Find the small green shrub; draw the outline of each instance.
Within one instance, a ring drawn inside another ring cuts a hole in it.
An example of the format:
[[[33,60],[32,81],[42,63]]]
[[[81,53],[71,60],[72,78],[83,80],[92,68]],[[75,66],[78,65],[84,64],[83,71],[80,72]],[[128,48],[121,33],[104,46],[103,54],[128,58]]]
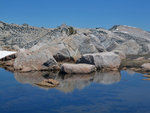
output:
[[[68,28],[69,30],[69,35],[72,35],[77,33],[77,32],[72,26]]]

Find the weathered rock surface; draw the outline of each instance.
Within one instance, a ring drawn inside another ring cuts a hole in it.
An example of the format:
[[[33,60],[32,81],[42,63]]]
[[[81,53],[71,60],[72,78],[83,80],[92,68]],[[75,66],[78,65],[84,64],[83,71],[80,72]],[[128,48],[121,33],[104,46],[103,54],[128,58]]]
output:
[[[16,69],[20,69],[24,71],[49,69],[52,66],[43,66],[42,63],[48,62],[48,65],[52,64],[53,60],[55,62],[75,62],[85,54],[95,54],[104,52],[113,52],[119,56],[121,60],[126,58],[126,55],[133,55],[146,54],[150,53],[150,33],[145,31],[141,29],[132,27],[119,25],[115,26],[108,30],[100,28],[88,29],[84,29],[74,28],[70,26],[64,25],[64,24],[56,28],[51,29],[49,28],[45,28],[33,27],[26,24],[20,25],[12,24],[8,24],[0,21],[0,49],[5,50],[13,50],[20,51],[25,48],[26,53],[19,52],[16,60],[14,65]],[[99,68],[112,67],[111,63],[109,60],[106,62],[103,57],[101,61],[102,66],[100,66],[99,61],[94,62],[93,64],[98,66]],[[48,59],[45,55],[41,50],[46,51],[48,50],[51,55],[52,60],[48,61]],[[119,65],[119,60],[114,62]],[[42,58],[41,62],[37,60],[40,59],[39,56]],[[88,61],[92,60],[91,55]],[[93,58],[97,59],[97,54]],[[34,62],[32,66],[30,62]],[[108,66],[108,62],[109,62],[111,66]],[[38,64],[34,63],[38,61]],[[46,61],[42,59],[47,59]],[[111,60],[113,59],[109,57]],[[113,67],[119,67],[115,66]]]
[[[25,72],[28,71],[43,70],[53,70],[57,69],[58,65],[57,67],[57,63],[56,61],[53,57],[51,53],[48,49],[45,49],[43,50],[40,49],[35,51],[30,51],[24,50],[20,52],[18,52],[17,58],[16,58],[14,63],[14,67],[16,70],[20,70]]]
[[[137,41],[131,40],[130,40],[126,42],[121,45],[117,45],[119,46],[114,49],[117,50],[121,51],[126,55],[137,55],[139,53],[140,47],[136,42]]]
[[[140,61],[140,60],[144,60],[146,58],[142,57],[138,57],[140,58],[136,58],[135,60]]]
[[[100,69],[104,68],[108,68],[112,69],[115,68],[119,68],[121,60],[119,56],[116,54],[112,52],[104,52],[102,53],[88,54],[83,55],[80,59],[78,59],[77,63],[82,63],[91,64],[96,66],[96,68]]]
[[[15,49],[19,50],[19,48],[24,48],[28,49],[40,43],[46,43],[45,45],[48,43],[59,44],[62,42],[63,45],[64,43],[65,48],[71,48],[73,52],[77,51],[78,50],[81,54],[100,52],[107,51],[111,51],[113,50],[124,43],[130,40],[134,40],[136,44],[140,46],[140,49],[138,53],[146,53],[150,52],[150,43],[149,45],[150,39],[150,33],[145,31],[138,28],[131,27],[127,26],[120,26],[122,25],[115,26],[108,30],[100,28],[92,29],[80,29],[74,28],[70,26],[64,25],[64,24],[56,28],[51,29],[49,28],[45,28],[33,27],[26,24],[20,25],[13,24],[9,24],[2,22],[0,22],[0,48],[5,48]],[[126,52],[130,54],[132,52]]]
[[[133,40],[141,47],[139,52],[137,53],[140,54],[145,54],[150,52],[149,49],[150,37],[150,33],[141,29],[133,27],[120,25],[118,25],[113,27],[109,30],[116,34],[125,39],[126,40],[125,42],[129,40]]]
[[[126,59],[126,56],[124,52],[119,50],[114,50],[111,52],[113,52],[118,55],[119,55],[121,60]]]
[[[96,69],[94,65],[84,64],[68,64],[66,63],[62,65],[60,70],[60,74],[61,73],[67,74],[65,73],[70,74],[82,74],[94,72]]]
[[[145,70],[149,70],[150,72],[150,63],[144,63],[141,67]]]

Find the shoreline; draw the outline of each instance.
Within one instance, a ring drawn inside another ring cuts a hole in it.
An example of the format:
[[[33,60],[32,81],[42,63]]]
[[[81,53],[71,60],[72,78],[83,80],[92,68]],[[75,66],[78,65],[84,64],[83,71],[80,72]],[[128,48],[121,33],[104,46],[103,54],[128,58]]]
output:
[[[119,71],[122,70],[131,70],[136,72],[143,73],[143,74],[146,73],[150,74],[150,70],[147,69],[147,70],[144,69],[140,66],[145,63],[150,63],[150,59],[149,58],[150,54],[145,54],[147,55],[129,55],[125,57],[127,58],[122,60],[120,65],[118,69],[112,69],[106,68],[96,69],[96,71],[101,72]],[[14,59],[15,58],[13,55],[13,57],[8,56],[10,57],[5,58],[5,60],[3,59],[4,60],[0,60],[0,67],[9,71],[14,72],[20,72],[25,73],[27,72],[23,72],[20,70],[15,70],[13,66]],[[44,72],[58,73],[60,72],[60,68],[63,64],[67,63],[68,64],[77,64],[74,62],[58,62],[58,64],[59,68],[56,70],[40,70],[28,71],[31,72],[41,72],[46,71]],[[141,59],[137,60],[139,59],[137,58],[143,58]],[[12,59],[10,58],[14,58]],[[84,62],[83,64],[85,64]],[[81,72],[80,74],[82,74]]]

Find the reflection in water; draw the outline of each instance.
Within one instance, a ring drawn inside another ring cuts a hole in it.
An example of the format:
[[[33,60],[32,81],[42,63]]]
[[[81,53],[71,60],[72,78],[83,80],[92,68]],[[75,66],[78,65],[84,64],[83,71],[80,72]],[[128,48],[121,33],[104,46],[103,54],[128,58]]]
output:
[[[115,72],[106,72],[100,73],[102,72],[96,72],[94,76],[93,82],[105,84],[111,84],[117,82],[119,82],[121,80],[121,76],[119,72],[113,71]]]
[[[131,70],[126,70],[127,73],[131,76],[135,75],[137,73]]]
[[[62,79],[61,75],[59,78],[56,79],[60,82],[60,85],[55,89],[58,89],[62,91],[68,93],[66,92],[71,92],[75,89],[82,89],[86,86],[88,86],[91,82],[93,78],[93,75],[94,73],[90,74],[79,74],[69,75],[65,75]]]
[[[1,79],[0,86],[0,113],[20,113],[24,112],[29,113],[84,113],[141,113],[149,113],[150,109],[149,100],[150,102],[150,89],[149,91],[150,81],[143,81],[143,74],[137,73],[132,76],[128,74],[129,73],[125,71],[117,72],[109,72],[105,73],[97,72],[91,74],[81,75],[68,75],[62,76],[58,75],[54,75],[48,72],[17,73],[16,71],[15,76],[16,80],[14,78],[13,74],[2,69],[0,69],[0,81]],[[36,82],[40,82],[44,79],[49,79],[47,78],[52,78],[58,80],[61,84],[57,87],[52,89],[46,90],[41,90],[41,88],[30,86]],[[23,84],[16,82],[17,80]],[[77,89],[84,89],[82,90],[75,90]],[[26,85],[30,83],[31,85]],[[70,93],[63,93],[68,92]],[[121,72],[121,77],[120,75]]]
[[[34,84],[42,81],[48,78],[52,78],[56,80],[60,83],[58,87],[55,88],[64,92],[71,92],[75,89],[82,89],[87,86],[91,84],[92,82],[104,84],[111,84],[117,82],[121,80],[121,76],[119,72],[115,72],[115,71],[113,72],[97,72],[89,74],[77,74],[61,76],[62,75],[52,75],[51,73],[47,72],[35,72],[23,73],[15,72],[14,75],[17,81],[24,84],[26,83],[27,84],[36,85]]]
[[[47,78],[51,78],[54,79],[55,77],[55,75],[48,73],[50,72],[42,71],[44,72],[38,71],[34,71],[36,72],[31,72],[25,73],[15,72],[14,75],[15,79],[19,82],[23,84],[28,84],[35,85],[35,83],[38,83],[42,81]],[[46,88],[45,88],[43,89],[48,89]],[[52,76],[49,76],[50,75]]]

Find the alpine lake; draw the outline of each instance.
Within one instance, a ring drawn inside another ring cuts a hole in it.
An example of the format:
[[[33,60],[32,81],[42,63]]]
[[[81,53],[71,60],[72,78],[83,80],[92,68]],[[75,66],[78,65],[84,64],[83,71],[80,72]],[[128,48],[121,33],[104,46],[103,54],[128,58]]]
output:
[[[46,72],[39,72],[21,73],[15,72],[13,73],[6,70],[0,68],[0,113],[150,113],[150,81],[146,80],[143,74],[127,70],[122,70],[119,72],[115,71],[111,72],[97,72],[90,74],[72,75],[68,75],[62,76],[50,74]],[[51,78],[56,79],[59,83],[58,87],[53,88],[39,87],[34,83]]]

